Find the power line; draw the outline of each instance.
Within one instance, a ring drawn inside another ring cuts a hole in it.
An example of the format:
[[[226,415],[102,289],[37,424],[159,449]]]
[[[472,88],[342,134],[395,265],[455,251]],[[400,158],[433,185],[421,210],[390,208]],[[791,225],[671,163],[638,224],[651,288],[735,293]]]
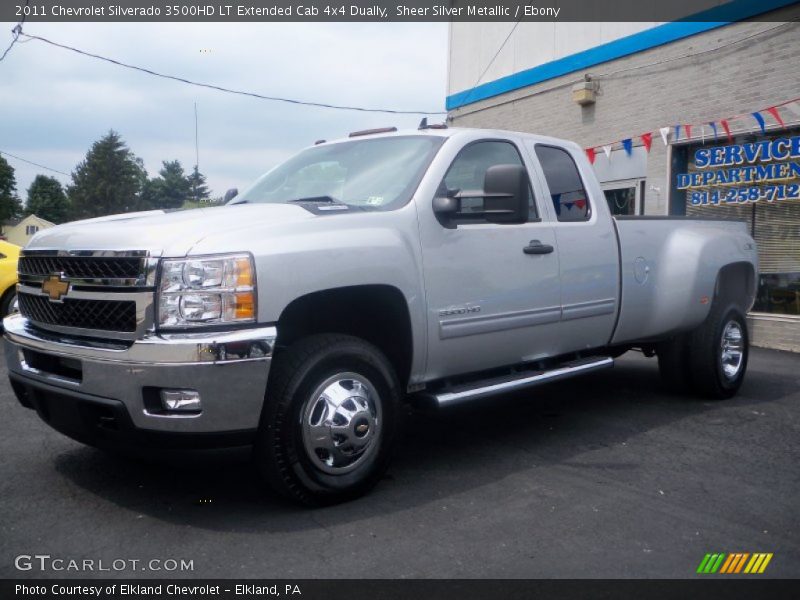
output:
[[[690,53],[675,56],[662,60],[644,64],[626,67],[613,71],[596,75],[591,75],[595,78],[609,78],[619,74],[670,63],[672,62],[705,55],[745,42],[780,28],[787,28],[798,23],[795,22],[784,22],[763,30],[757,31],[751,34],[731,41],[721,45]]]
[[[238,95],[246,96],[264,100],[314,107],[374,113],[421,115],[443,115],[448,113],[444,112],[413,110],[403,110],[372,108],[359,107],[306,101],[282,97],[262,95],[258,93],[231,89],[216,85],[193,81],[181,77],[160,73],[150,69],[129,64],[113,59],[81,50],[64,44],[58,43],[43,37],[24,33],[20,30],[19,34],[31,40],[37,40],[56,47],[119,66],[148,74],[153,76],[180,82],[190,85]]]
[[[20,25],[18,24],[11,30],[14,36],[12,41],[0,57],[0,63],[4,60],[10,51],[17,42],[19,38],[21,31]]]
[[[18,42],[19,37],[22,32],[22,26],[26,19],[27,14],[26,14],[29,4],[30,0],[26,0],[25,6],[23,9],[23,15],[21,21],[11,30],[14,36],[10,44],[3,53],[0,57],[0,62],[2,62],[6,57],[15,44]]]
[[[6,155],[15,159],[32,165],[41,168],[60,174],[69,177],[71,176],[68,173],[42,165],[38,163],[28,160],[5,151],[0,149],[0,156]]]
[[[514,25],[491,59],[470,90],[463,102],[465,104],[477,87],[494,62],[509,40],[521,21],[518,20]]]

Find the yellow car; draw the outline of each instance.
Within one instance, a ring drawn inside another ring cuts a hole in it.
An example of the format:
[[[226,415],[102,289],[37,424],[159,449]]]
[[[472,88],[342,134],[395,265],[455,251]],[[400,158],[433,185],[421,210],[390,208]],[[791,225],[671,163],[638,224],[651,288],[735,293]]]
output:
[[[21,248],[14,244],[0,240],[0,317],[4,317],[17,310],[16,291],[16,285],[18,281],[17,266],[19,255]]]

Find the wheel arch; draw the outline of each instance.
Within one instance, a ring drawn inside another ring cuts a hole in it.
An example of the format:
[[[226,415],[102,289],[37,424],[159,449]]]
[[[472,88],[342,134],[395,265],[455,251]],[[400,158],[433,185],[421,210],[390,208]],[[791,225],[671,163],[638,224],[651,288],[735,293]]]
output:
[[[296,298],[283,309],[277,323],[278,335],[276,352],[309,335],[325,333],[336,333],[352,335],[366,340],[381,350],[394,367],[402,390],[407,387],[411,373],[413,358],[413,335],[411,318],[406,298],[398,288],[384,284],[366,284],[319,290]]]
[[[722,266],[717,275],[715,290],[715,301],[728,301],[735,302],[745,314],[750,310],[755,300],[757,285],[755,268],[750,262],[734,262]]]
[[[11,296],[16,293],[17,287],[17,282],[15,281],[0,293],[0,311],[2,311],[6,304],[6,303]],[[6,315],[0,313],[0,320]]]

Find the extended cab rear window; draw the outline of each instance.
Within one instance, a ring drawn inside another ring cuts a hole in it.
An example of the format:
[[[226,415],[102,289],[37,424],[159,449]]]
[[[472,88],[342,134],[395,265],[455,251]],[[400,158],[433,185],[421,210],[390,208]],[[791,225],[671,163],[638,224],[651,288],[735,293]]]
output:
[[[536,144],[535,151],[545,177],[558,220],[563,222],[588,220],[591,214],[590,203],[577,166],[568,152],[561,148]]]

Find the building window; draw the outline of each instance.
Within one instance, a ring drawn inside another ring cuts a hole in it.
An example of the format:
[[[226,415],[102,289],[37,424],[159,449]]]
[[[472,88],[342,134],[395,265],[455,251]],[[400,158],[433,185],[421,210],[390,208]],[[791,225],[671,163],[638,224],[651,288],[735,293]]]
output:
[[[628,179],[630,180],[610,181],[601,184],[610,212],[612,216],[629,216],[642,214],[644,179]]]
[[[26,234],[27,236],[31,236],[38,232],[39,228],[38,226],[34,225],[26,225]]]
[[[800,128],[762,134],[737,134],[732,143],[727,140],[678,147],[674,149],[678,173],[672,193],[675,197],[671,204],[673,212],[684,211],[687,216],[721,218],[741,221],[747,224],[748,230],[757,243],[759,256],[758,292],[752,311],[800,316],[800,211],[798,158],[784,152],[800,135]]]
[[[630,187],[626,188],[620,188],[605,190],[604,192],[611,214],[615,216],[620,215],[626,216],[635,214],[635,187]]]
[[[588,198],[577,167],[573,159],[564,149],[536,144],[535,150],[542,167],[556,213],[559,221],[586,221],[590,215],[590,207]]]

